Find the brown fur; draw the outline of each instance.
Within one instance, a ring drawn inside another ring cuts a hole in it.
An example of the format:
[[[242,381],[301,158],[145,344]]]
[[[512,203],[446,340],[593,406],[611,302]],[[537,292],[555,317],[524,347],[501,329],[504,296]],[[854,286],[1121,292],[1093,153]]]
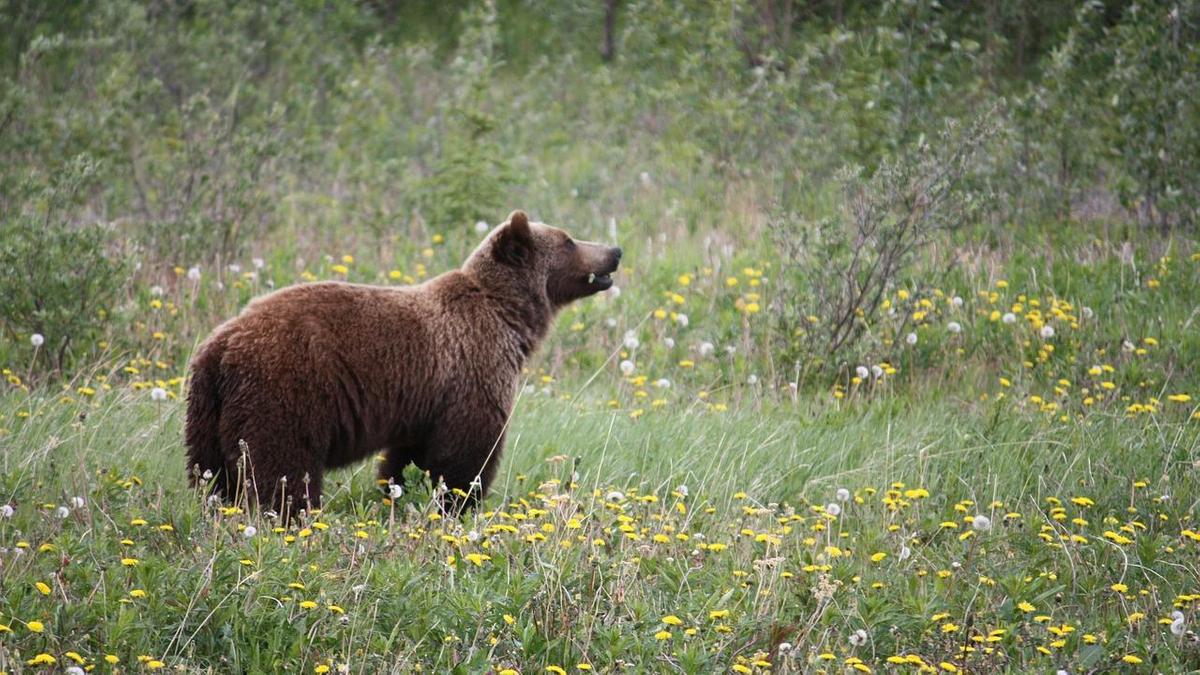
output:
[[[253,301],[240,315],[217,327],[193,357],[186,426],[189,472],[194,486],[209,471],[216,495],[233,500],[244,486],[251,501],[282,512],[319,505],[323,470],[353,463],[385,449],[380,478],[400,480],[402,469],[411,462],[469,495],[468,504],[485,495],[497,465],[522,366],[548,330],[557,310],[571,301],[610,287],[621,249],[575,241],[559,229],[532,223],[518,210],[480,245],[462,266],[417,286],[396,288],[329,282],[291,286]]]

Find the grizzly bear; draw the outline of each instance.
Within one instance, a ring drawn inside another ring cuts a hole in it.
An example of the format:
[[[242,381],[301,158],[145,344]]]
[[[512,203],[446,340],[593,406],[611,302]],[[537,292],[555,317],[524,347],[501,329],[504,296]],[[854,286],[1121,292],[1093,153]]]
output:
[[[412,287],[384,287],[337,282],[306,283],[282,289],[252,301],[239,315],[215,328],[192,359],[185,434],[191,485],[206,485],[228,502],[244,494],[250,503],[282,513],[319,507],[323,471],[354,463],[383,450],[380,478],[400,481],[403,468],[412,462],[448,487],[454,509],[470,506],[485,495],[497,467],[522,367],[547,332],[558,309],[571,302],[611,287],[622,249],[573,239],[563,230],[530,221],[518,210],[488,236],[459,268]]]

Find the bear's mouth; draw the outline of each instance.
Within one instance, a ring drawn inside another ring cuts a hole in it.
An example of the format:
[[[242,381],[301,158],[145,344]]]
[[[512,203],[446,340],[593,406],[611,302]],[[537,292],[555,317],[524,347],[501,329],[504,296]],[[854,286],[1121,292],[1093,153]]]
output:
[[[609,288],[614,284],[611,276],[611,272],[605,272],[603,273],[591,273],[587,276],[586,280],[589,286],[595,287],[599,290],[605,290]]]

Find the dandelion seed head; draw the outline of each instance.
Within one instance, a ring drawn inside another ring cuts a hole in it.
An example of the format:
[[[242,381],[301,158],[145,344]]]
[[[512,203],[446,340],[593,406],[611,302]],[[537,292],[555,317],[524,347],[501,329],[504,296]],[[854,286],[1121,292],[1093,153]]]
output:
[[[1049,325],[1043,325],[1040,331],[1040,334],[1043,339],[1050,339],[1055,335],[1055,331],[1053,327]]]
[[[905,341],[908,345],[912,346],[917,344],[918,338],[917,334],[914,332],[910,332],[905,336]]]
[[[55,516],[59,519],[63,519],[67,518],[70,514],[70,510],[65,506],[59,506],[55,511]]]
[[[707,356],[712,354],[715,349],[714,345],[710,342],[705,341],[700,343],[698,350],[701,356]]]
[[[15,511],[13,507],[9,504],[2,504],[0,507],[0,518],[11,518]]]
[[[39,333],[33,333],[30,337],[30,341],[31,345],[35,348],[39,348],[43,345],[45,340],[43,335]]]
[[[388,497],[393,500],[397,500],[401,498],[403,494],[403,487],[398,484],[392,483],[387,486],[388,492]]]
[[[665,346],[669,349],[675,348],[676,343],[674,339],[670,337],[665,337],[663,341]]]
[[[1002,317],[1002,322],[1005,324],[1011,324],[1015,323],[1017,319],[1015,314],[1011,312],[1006,312]]]
[[[199,266],[192,266],[187,272],[187,277],[190,281],[197,282],[201,279],[201,271]]]
[[[972,519],[972,526],[975,530],[984,531],[989,531],[992,525],[991,520],[986,515],[978,514]]]
[[[852,646],[860,646],[866,644],[868,640],[868,635],[864,629],[857,629],[848,637]]]
[[[486,233],[490,229],[490,225],[486,221],[480,220],[475,223],[475,232],[480,233]]]
[[[825,506],[825,511],[830,515],[836,517],[841,514],[842,508],[839,504],[835,503],[830,503]]]
[[[151,389],[150,395],[152,400],[158,402],[165,401],[168,397],[165,389],[161,387],[155,387]]]
[[[688,327],[689,323],[689,318],[686,314],[678,313],[675,320],[680,327],[684,328]]]
[[[257,534],[257,528],[252,525],[247,525],[242,533],[243,537],[249,539],[255,537]]]
[[[846,488],[839,488],[836,492],[836,499],[839,501],[844,503],[849,501],[851,497],[850,491]]]
[[[947,325],[947,329],[950,333],[954,334],[958,334],[962,332],[962,325],[955,321],[950,321]]]
[[[632,350],[636,349],[641,344],[634,330],[627,330],[623,337],[623,344],[627,349]]]
[[[869,378],[871,371],[865,366],[859,365],[861,366],[857,366],[855,370],[856,374],[860,379],[865,380]]]
[[[630,360],[626,359],[621,361],[619,365],[620,372],[626,376],[631,376],[635,372],[636,368],[635,364]]]

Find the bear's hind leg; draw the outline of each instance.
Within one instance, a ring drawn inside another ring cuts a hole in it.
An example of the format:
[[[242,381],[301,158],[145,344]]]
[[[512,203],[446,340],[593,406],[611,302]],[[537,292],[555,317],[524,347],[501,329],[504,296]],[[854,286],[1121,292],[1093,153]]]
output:
[[[232,427],[227,430],[223,443],[231,475],[236,476],[238,494],[251,506],[263,511],[269,510],[280,514],[285,520],[303,509],[319,509],[324,465],[322,456],[310,448],[296,435],[259,425],[248,424],[240,428]]]

